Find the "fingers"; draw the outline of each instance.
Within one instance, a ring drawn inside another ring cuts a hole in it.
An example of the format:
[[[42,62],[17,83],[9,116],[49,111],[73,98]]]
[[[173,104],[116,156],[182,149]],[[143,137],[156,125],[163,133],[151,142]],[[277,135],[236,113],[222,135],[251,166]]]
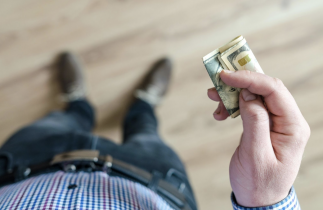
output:
[[[227,119],[227,118],[229,115],[229,114],[226,109],[222,101],[221,100],[220,96],[218,94],[217,90],[214,88],[210,88],[207,93],[209,98],[214,101],[216,101],[220,102],[218,106],[218,107],[213,114],[214,118],[217,120],[221,121]]]
[[[280,80],[271,77],[263,74],[249,71],[237,71],[232,73],[228,73],[228,71],[222,71],[220,76],[223,81],[228,85],[239,88],[246,88],[251,92],[255,94],[263,96],[269,111],[273,114],[277,116],[282,116],[295,115],[296,112],[300,113],[295,101],[292,96],[287,89]]]
[[[243,136],[241,140],[241,146],[250,154],[254,157],[260,158],[264,156],[268,158],[268,154],[273,157],[274,153],[271,142],[270,137],[270,124],[269,115],[260,97],[252,93],[248,89],[243,89],[240,94],[239,103],[240,108],[240,112],[243,123]]]
[[[222,101],[221,101],[218,106],[218,107],[213,114],[214,118],[219,121],[220,121],[224,120],[228,118],[229,114],[224,105]]]
[[[221,101],[220,96],[219,97],[218,93],[215,88],[209,88],[207,93],[209,98],[214,101]]]

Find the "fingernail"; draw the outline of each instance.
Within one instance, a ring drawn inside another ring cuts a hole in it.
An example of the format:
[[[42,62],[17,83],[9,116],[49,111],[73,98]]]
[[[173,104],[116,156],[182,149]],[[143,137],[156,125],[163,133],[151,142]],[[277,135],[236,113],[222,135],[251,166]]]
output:
[[[234,73],[234,71],[226,70],[222,70],[226,73]]]
[[[221,110],[221,109],[220,105],[219,105],[213,114],[220,114]]]
[[[243,89],[242,92],[242,96],[245,102],[246,101],[251,101],[256,99],[257,97],[256,95],[252,93],[248,90],[247,89]]]

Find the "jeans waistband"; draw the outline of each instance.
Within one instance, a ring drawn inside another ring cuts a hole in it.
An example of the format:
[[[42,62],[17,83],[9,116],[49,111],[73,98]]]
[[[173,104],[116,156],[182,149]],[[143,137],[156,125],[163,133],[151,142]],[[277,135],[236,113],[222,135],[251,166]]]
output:
[[[66,172],[71,172],[84,171],[88,172],[101,171],[105,172],[112,176],[116,176],[128,179],[132,181],[140,183],[154,191],[170,204],[175,210],[195,210],[194,202],[190,197],[186,188],[186,184],[181,173],[174,169],[170,169],[165,178],[157,171],[150,173],[146,171],[119,160],[114,159],[110,156],[99,156],[99,151],[93,150],[81,150],[60,154],[55,156],[51,162],[44,163],[27,167],[23,166],[19,167],[12,171],[0,177],[0,186],[9,184],[23,180],[33,176],[62,170]]]

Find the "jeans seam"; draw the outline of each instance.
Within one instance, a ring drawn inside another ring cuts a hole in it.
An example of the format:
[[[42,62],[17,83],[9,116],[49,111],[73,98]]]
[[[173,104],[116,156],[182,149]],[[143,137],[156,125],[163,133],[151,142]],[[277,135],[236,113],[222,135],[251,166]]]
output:
[[[95,150],[97,146],[98,138],[97,136],[92,136],[92,143],[91,150]]]

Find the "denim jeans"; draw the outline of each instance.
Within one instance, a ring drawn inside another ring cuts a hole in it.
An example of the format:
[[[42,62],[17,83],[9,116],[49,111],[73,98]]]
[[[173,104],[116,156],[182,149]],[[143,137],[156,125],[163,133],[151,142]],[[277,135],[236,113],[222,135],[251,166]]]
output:
[[[185,193],[189,198],[191,205],[197,206],[185,171],[185,167],[175,152],[161,140],[157,130],[158,126],[157,120],[152,107],[147,103],[141,100],[137,99],[132,105],[126,115],[123,125],[123,143],[119,145],[110,140],[92,134],[91,131],[94,126],[95,118],[94,110],[87,100],[80,100],[69,103],[65,111],[56,111],[30,125],[23,128],[10,137],[0,149],[0,175],[15,168],[24,167],[50,161],[54,155],[74,150],[86,149],[99,150],[101,155],[105,155],[109,154],[115,158],[141,168],[150,172],[158,172],[164,179],[170,171],[174,171],[181,176],[167,180],[178,188],[178,177],[187,185]]]

